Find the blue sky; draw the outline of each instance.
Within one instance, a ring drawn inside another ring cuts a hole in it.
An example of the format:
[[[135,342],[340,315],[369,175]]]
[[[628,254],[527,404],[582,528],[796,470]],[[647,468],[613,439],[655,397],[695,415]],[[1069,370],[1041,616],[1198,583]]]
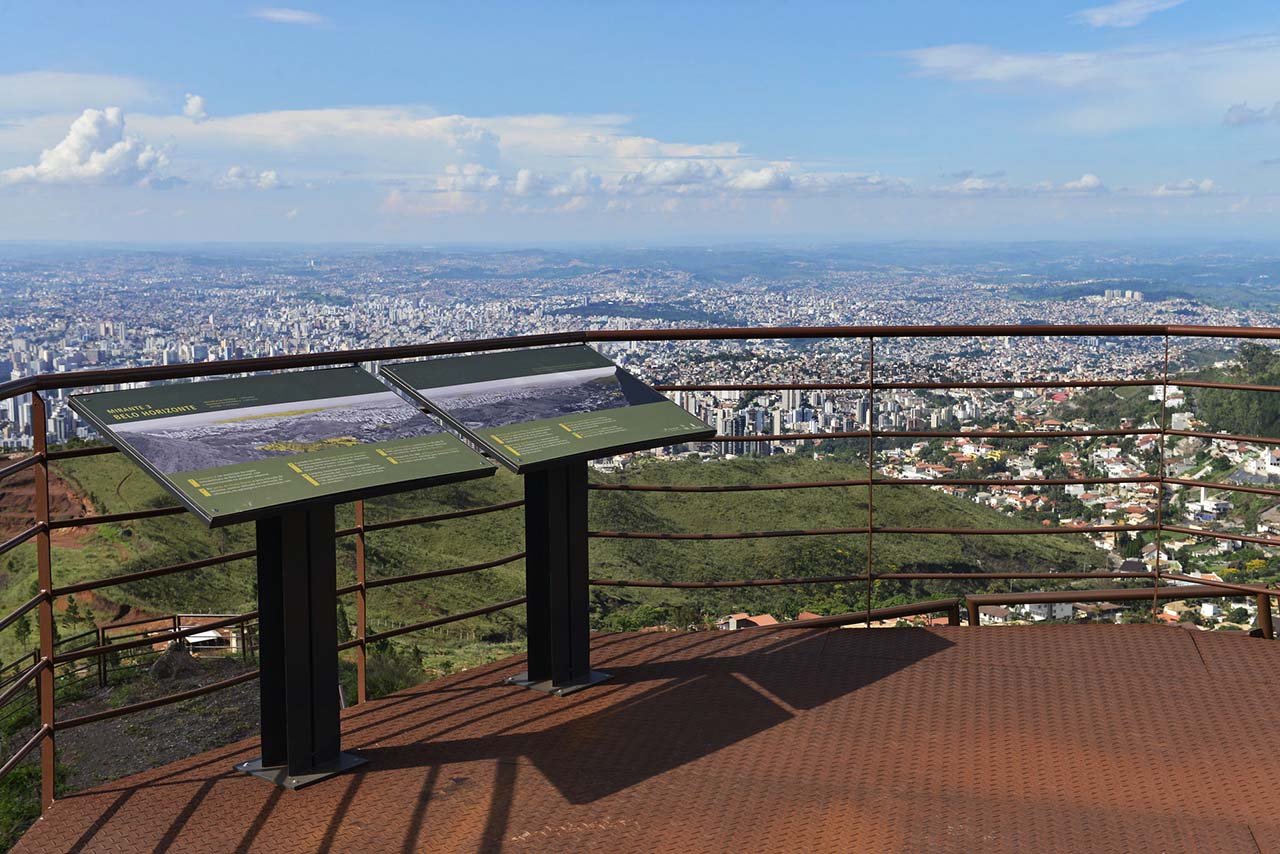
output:
[[[0,51],[0,239],[373,241],[417,243],[805,239],[1275,238],[1280,195],[1280,3],[1197,0],[877,3],[454,3],[260,5],[147,3],[6,5]]]

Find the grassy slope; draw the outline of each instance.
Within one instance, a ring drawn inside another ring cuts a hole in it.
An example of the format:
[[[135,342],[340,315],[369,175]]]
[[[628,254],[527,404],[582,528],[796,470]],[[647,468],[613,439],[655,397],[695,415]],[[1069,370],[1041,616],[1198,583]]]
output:
[[[866,537],[841,535],[730,541],[592,541],[592,575],[599,577],[699,580],[859,573],[865,571]],[[845,488],[718,494],[592,493],[591,528],[611,530],[716,531],[850,527],[866,524],[866,489]],[[81,548],[54,548],[55,583],[124,573],[253,547],[251,525],[210,531],[186,515],[98,527]],[[1084,539],[1055,536],[986,537],[879,535],[874,542],[876,570],[966,571],[975,568],[1041,570],[1100,566],[1101,556]],[[512,510],[486,516],[370,533],[367,538],[369,578],[482,562],[521,550],[523,513]],[[95,610],[100,621],[119,604],[156,612],[237,612],[254,607],[252,562],[243,561],[109,588]],[[482,572],[380,589],[369,592],[370,624],[375,631],[522,595],[523,563],[518,562]],[[862,472],[848,463],[791,458],[705,463],[649,463],[624,476],[633,482],[695,484],[832,480],[858,477]],[[876,487],[876,521],[878,525],[1010,528],[1021,524],[996,512],[918,487]],[[62,462],[58,471],[105,513],[171,504],[167,496],[124,457],[111,455]],[[798,587],[688,593],[598,589],[594,599],[599,610],[637,602],[694,603],[714,613],[739,609],[768,610],[789,616],[822,589]],[[520,480],[502,472],[496,478],[384,498],[369,503],[368,521],[408,517],[519,498]],[[420,640],[430,648],[518,637],[522,613],[517,610],[442,629]],[[9,608],[26,598],[35,573],[33,548],[28,545],[0,558],[0,570],[8,574],[0,605]],[[340,584],[353,580],[353,541],[348,537],[339,546]],[[879,600],[910,592],[905,584],[877,587]],[[350,507],[340,508],[339,525],[351,524]],[[10,658],[14,639],[6,631],[3,652]],[[354,621],[354,604],[348,596],[348,613]]]
[[[720,541],[595,541],[592,572],[596,577],[714,580],[795,576],[853,575],[866,571],[866,538],[863,534]],[[865,487],[718,494],[595,492],[592,507],[592,528],[668,531],[782,530],[865,526],[867,515]],[[1040,571],[1100,566],[1104,558],[1084,539],[1059,536],[934,536],[881,534],[874,538],[873,564],[877,572],[900,570],[960,572],[1005,569]],[[852,479],[864,476],[864,470],[847,463],[791,458],[706,463],[651,463],[627,476],[633,482],[673,484],[721,484]],[[1017,528],[1026,525],[989,509],[918,486],[875,487],[876,525],[895,527]],[[693,594],[691,599],[709,611],[767,610],[784,617],[811,605],[828,585],[727,590]],[[877,584],[876,601],[943,595],[954,586]],[[865,588],[854,584],[845,597],[850,606],[865,602]],[[633,589],[607,591],[634,601],[655,601]],[[670,592],[659,597],[671,602]]]

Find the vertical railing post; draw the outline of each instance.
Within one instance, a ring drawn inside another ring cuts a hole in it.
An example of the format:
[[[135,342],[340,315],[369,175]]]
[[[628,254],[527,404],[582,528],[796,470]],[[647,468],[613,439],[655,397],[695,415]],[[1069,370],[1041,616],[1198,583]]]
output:
[[[364,502],[359,498],[355,503],[355,540],[356,606],[356,634],[357,696],[357,705],[367,702],[366,674],[366,636],[367,632],[366,599],[366,556]]]
[[[107,653],[104,652],[98,654],[97,658],[98,670],[98,679],[99,687],[106,687],[107,683],[106,657]],[[96,626],[96,632],[97,638],[96,642],[98,647],[105,646],[104,631],[103,626]]]
[[[1160,397],[1159,466],[1156,518],[1156,543],[1157,549],[1155,555],[1152,607],[1150,620],[1155,623],[1158,613],[1158,593],[1161,579],[1163,540],[1163,509],[1165,501],[1166,455],[1170,349],[1169,332],[1165,331],[1163,341],[1164,346],[1163,363],[1162,390]]]
[[[33,453],[39,458],[35,467],[35,508],[36,522],[40,529],[36,536],[38,583],[42,597],[38,609],[39,652],[46,665],[40,673],[38,687],[40,722],[45,734],[41,741],[41,814],[53,803],[55,795],[54,688],[54,637],[51,552],[49,476],[47,438],[47,415],[44,399],[35,390],[31,394],[32,409]]]
[[[866,565],[866,626],[870,627],[874,585],[873,564],[874,495],[873,486],[874,479],[876,418],[875,405],[875,339],[872,335],[868,340],[868,413],[867,417],[868,447],[866,496],[867,500]]]
[[[1271,594],[1261,593],[1256,596],[1257,611],[1257,624],[1265,639],[1275,639],[1275,634],[1271,611]]]

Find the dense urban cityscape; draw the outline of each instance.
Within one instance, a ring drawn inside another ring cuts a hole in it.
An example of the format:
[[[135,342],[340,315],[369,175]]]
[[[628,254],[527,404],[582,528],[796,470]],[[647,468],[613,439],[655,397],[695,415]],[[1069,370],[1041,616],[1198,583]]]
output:
[[[768,275],[746,274],[732,280],[668,263],[659,252],[624,265],[530,252],[449,254],[411,252],[197,256],[118,252],[53,258],[12,255],[0,262],[0,329],[13,379],[42,372],[198,362],[581,329],[667,328],[715,325],[768,326],[1031,324],[1067,319],[1078,323],[1276,325],[1280,312],[1159,294],[1127,270],[1131,263],[1097,262],[1104,272],[1081,277],[1041,271],[1028,294],[1028,273],[944,265],[925,270],[825,261],[785,272],[785,288]],[[1189,395],[1170,384],[1163,414],[1159,404],[1165,355],[1163,338],[1049,338],[1031,335],[990,340],[952,337],[875,340],[875,390],[869,390],[871,352],[866,339],[764,339],[741,341],[641,341],[601,345],[601,351],[647,382],[673,386],[712,384],[728,388],[668,391],[670,398],[717,429],[726,440],[594,461],[600,471],[618,471],[646,456],[717,459],[751,456],[842,453],[866,462],[866,446],[874,433],[876,477],[889,481],[937,481],[933,488],[1038,524],[1064,528],[1148,527],[1161,511],[1153,477],[1161,461],[1154,428],[1202,428]],[[1185,438],[1163,450],[1166,474],[1195,479],[1213,471],[1243,483],[1270,483],[1280,475],[1280,456],[1269,446]],[[1168,509],[1189,525],[1217,525],[1252,537],[1280,529],[1273,513],[1233,512],[1233,495],[1182,490]],[[1241,541],[1185,539],[1165,546],[1164,565],[1209,572]],[[1171,373],[1227,364],[1232,354],[1196,338],[1170,340]],[[0,406],[4,447],[15,452],[32,447],[31,403],[13,397]],[[48,433],[52,443],[95,439],[92,429],[69,409],[65,392],[51,394]],[[928,389],[929,382],[1062,381],[1061,387]],[[1104,530],[1087,536],[1119,564],[1131,539],[1124,531]],[[1070,381],[1147,379],[1153,384],[1113,390],[1071,386]],[[735,389],[736,384],[825,384],[823,388]],[[1052,478],[1097,478],[1094,486],[1035,485]],[[981,476],[995,481],[991,486],[945,484]],[[1130,546],[1128,558],[1155,562],[1155,555]],[[944,435],[976,431],[979,438]]]
[[[0,330],[11,379],[43,372],[197,362],[585,329],[654,328],[709,325],[772,326],[1019,324],[1057,322],[1139,324],[1268,325],[1278,312],[1249,307],[1217,306],[1181,297],[1153,299],[1135,288],[1114,288],[1100,275],[1077,280],[1043,273],[1037,281],[1045,294],[1089,292],[1081,297],[1024,297],[1028,274],[1006,270],[1004,277],[987,270],[894,271],[881,264],[853,270],[837,262],[778,282],[760,274],[744,274],[735,281],[716,280],[663,262],[661,252],[629,268],[519,252],[456,257],[400,252],[322,256],[288,253],[262,259],[231,254],[221,258],[170,253],[98,253],[50,257],[0,256]],[[1160,342],[1135,339],[1107,341],[1028,337],[989,342],[952,338],[880,339],[875,380],[1054,379],[1153,375],[1163,356]],[[666,383],[785,382],[849,382],[867,379],[864,340],[810,342],[773,339],[744,342],[642,342],[603,348],[646,381]],[[866,422],[838,400],[820,403],[815,418],[798,418],[796,406],[772,405],[767,417],[753,410],[749,433],[809,432],[848,429],[848,419]],[[11,400],[4,411],[3,443],[8,448],[30,447],[30,412]],[[51,435],[58,441],[88,436],[87,428],[56,398],[50,416]],[[1183,338],[1172,342],[1175,358],[1197,343]],[[1127,265],[1115,264],[1109,274],[1124,281]]]

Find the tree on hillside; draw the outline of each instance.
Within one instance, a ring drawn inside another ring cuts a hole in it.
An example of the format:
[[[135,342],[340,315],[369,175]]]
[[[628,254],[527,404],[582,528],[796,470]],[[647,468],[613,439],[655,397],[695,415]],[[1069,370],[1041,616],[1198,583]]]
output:
[[[1202,389],[1197,396],[1197,415],[1208,424],[1211,430],[1264,437],[1275,437],[1280,434],[1280,393],[1214,389]],[[1250,384],[1280,386],[1280,355],[1271,349],[1253,342],[1245,342],[1240,347],[1237,370],[1228,378],[1232,381]]]
[[[339,602],[336,607],[337,640],[339,644],[352,640],[352,633],[350,623],[343,603]]]
[[[64,614],[64,622],[69,625],[73,625],[79,623],[83,618],[80,612],[77,600],[69,593],[66,598],[66,608]]]
[[[25,647],[29,645],[31,633],[31,623],[28,615],[24,613],[14,621],[14,628],[15,636],[20,646]]]

